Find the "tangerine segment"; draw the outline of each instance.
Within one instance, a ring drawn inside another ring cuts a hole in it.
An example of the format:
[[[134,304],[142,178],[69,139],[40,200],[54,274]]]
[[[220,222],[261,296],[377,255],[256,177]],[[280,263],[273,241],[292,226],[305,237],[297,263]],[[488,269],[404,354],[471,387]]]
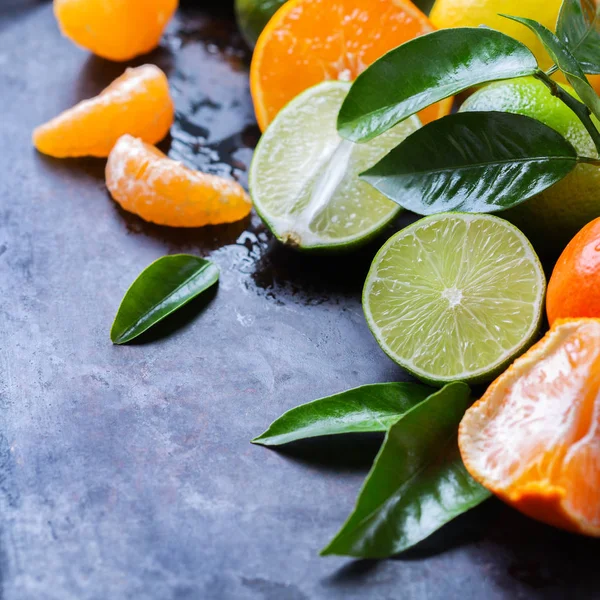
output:
[[[234,222],[246,217],[252,208],[249,196],[237,182],[192,170],[166,156],[156,148],[126,134],[117,143],[110,154],[106,167],[106,184],[113,198],[126,210],[133,213],[150,222],[175,227],[198,227],[206,225]]]
[[[83,101],[36,129],[33,134],[33,143],[40,152],[57,158],[88,156],[107,157],[117,140],[126,133],[140,137],[146,142],[155,143],[164,138],[169,131],[174,119],[174,105],[169,92],[169,85],[165,74],[155,65],[145,65],[135,68],[131,68],[113,82],[96,97]]]
[[[116,61],[125,61],[151,51],[158,45],[164,29],[178,7],[178,0],[54,0],[54,11],[62,33],[77,44],[104,58]]]
[[[595,319],[558,320],[548,334],[493,383],[482,398],[467,411],[459,429],[459,444],[465,465],[474,478],[505,501],[530,517],[564,529],[600,538],[600,319]]]
[[[413,38],[433,31],[434,27],[425,15],[409,0],[288,0],[271,19],[263,31],[256,45],[251,65],[250,82],[258,125],[264,131],[282,107],[304,90],[324,80],[353,80],[367,67],[390,50]],[[422,111],[419,115],[424,124],[449,113],[453,99],[447,99]]]

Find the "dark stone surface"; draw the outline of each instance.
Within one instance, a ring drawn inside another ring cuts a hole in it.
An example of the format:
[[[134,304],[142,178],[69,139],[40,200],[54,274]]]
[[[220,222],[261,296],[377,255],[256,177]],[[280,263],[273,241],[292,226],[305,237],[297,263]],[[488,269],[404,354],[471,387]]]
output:
[[[0,17],[0,596],[3,600],[202,599],[299,600],[349,598],[372,599],[599,598],[598,543],[540,526],[493,500],[455,522],[398,560],[378,562],[318,558],[317,553],[346,518],[380,440],[364,436],[297,444],[278,453],[248,443],[276,417],[297,404],[356,385],[405,377],[381,352],[366,328],[359,302],[361,283],[375,247],[349,258],[313,258],[294,255],[275,245],[257,218],[227,227],[180,231],[151,226],[119,210],[106,194],[102,160],[55,161],[38,155],[30,145],[31,129],[77,101],[98,92],[124,68],[93,58],[60,37],[48,2],[1,0]],[[163,46],[149,58],[168,71],[177,100],[178,122],[164,148],[192,165],[244,178],[257,135],[247,87],[246,52],[226,13],[214,19],[201,10],[188,8],[172,26]],[[108,339],[111,322],[126,287],[145,266],[162,254],[181,251],[210,255],[222,268],[221,288],[202,313],[197,303],[135,345],[114,348]]]

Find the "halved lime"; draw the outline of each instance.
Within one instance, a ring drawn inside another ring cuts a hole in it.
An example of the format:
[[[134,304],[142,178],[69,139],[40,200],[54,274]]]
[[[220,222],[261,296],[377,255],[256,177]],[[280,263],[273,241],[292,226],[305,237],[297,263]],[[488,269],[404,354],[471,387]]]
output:
[[[369,327],[382,348],[394,361],[424,381],[440,384],[456,380],[475,383],[490,380],[518,355],[532,344],[540,327],[546,282],[539,260],[527,238],[508,221],[489,215],[447,213],[424,218],[391,237],[375,257],[366,281],[363,294],[363,307]]]
[[[250,192],[257,211],[277,238],[287,244],[301,248],[346,248],[364,242],[376,234],[396,216],[400,208],[361,179],[357,175],[373,165],[410,134],[421,126],[417,117],[411,117],[369,143],[355,144],[341,138],[336,131],[337,114],[351,84],[339,81],[322,83],[302,93],[281,110],[259,142],[250,168],[249,181]]]

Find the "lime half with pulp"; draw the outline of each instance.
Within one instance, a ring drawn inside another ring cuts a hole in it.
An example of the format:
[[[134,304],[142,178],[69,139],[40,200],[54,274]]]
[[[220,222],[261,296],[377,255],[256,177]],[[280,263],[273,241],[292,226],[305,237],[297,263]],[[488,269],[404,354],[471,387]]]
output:
[[[400,207],[360,179],[359,174],[372,166],[421,125],[417,117],[411,117],[370,142],[363,144],[355,144],[339,137],[336,127],[337,114],[351,84],[343,82],[324,82],[302,93],[281,110],[259,142],[250,168],[249,187],[256,210],[277,238],[290,246],[307,249],[349,248],[366,241],[383,229],[399,213]]]
[[[456,380],[475,383],[490,380],[532,344],[540,327],[546,282],[539,260],[527,238],[508,221],[489,215],[446,213],[425,218],[399,232],[386,242],[375,258],[366,280],[363,295],[363,307],[369,327],[382,348],[394,361],[419,378],[430,383],[441,384]]]

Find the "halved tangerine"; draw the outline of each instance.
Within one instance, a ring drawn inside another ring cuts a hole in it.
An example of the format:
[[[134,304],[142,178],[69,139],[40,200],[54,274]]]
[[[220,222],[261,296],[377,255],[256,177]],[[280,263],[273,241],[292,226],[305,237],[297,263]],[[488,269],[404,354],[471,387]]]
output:
[[[166,156],[156,148],[126,134],[117,143],[110,154],[106,167],[106,184],[113,198],[126,210],[156,224],[178,227],[195,227],[234,222],[247,216],[251,209],[251,200],[241,185],[234,181],[192,170]]]
[[[434,31],[434,27],[426,16],[409,0],[288,0],[271,19],[259,37],[252,60],[250,78],[256,115],[259,126],[264,131],[282,107],[304,90],[326,80],[353,80],[367,67],[390,50],[418,36]],[[423,124],[450,113],[453,99],[449,98],[422,111],[419,115]]]
[[[117,140],[126,133],[137,136],[150,143],[156,143],[166,136],[174,120],[174,105],[170,95],[168,81],[164,73],[155,65],[145,65],[135,68],[127,69],[125,73],[114,81],[96,97],[83,101],[35,129],[33,136],[33,143],[40,152],[57,158],[86,156],[107,157]]]
[[[530,517],[563,529],[600,538],[600,319],[557,320],[546,336],[513,364],[466,413],[459,428],[459,444],[465,465],[474,478],[506,502]]]

